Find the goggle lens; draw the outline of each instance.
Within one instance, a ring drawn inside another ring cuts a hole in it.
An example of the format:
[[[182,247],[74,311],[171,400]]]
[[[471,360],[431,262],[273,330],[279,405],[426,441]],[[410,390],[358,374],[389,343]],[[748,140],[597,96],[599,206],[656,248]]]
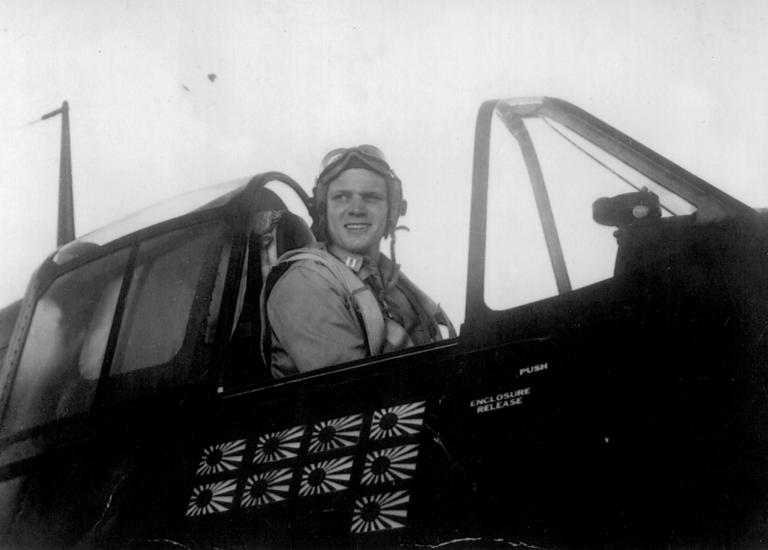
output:
[[[382,162],[388,166],[388,162],[383,152],[375,146],[366,144],[355,147],[345,148],[338,148],[333,150],[326,154],[321,163],[321,171],[323,171],[331,165],[343,158],[349,154],[357,152],[357,153],[373,159]]]

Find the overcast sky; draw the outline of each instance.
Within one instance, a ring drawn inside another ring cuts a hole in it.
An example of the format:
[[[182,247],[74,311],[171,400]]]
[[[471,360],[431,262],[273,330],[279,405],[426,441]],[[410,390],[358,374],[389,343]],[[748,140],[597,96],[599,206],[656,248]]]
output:
[[[77,234],[93,230],[131,212],[190,189],[268,170],[282,170],[310,189],[321,156],[341,144],[376,143],[385,150],[404,183],[410,207],[400,255],[405,270],[424,286],[451,267],[451,286],[463,287],[466,267],[466,234],[474,117],[480,102],[488,98],[541,95],[557,96],[577,104],[753,206],[768,206],[768,3],[757,1],[580,1],[569,0],[397,1],[167,1],[107,0],[62,2],[25,0],[0,4],[0,169],[0,250],[4,256],[0,279],[0,306],[20,297],[33,268],[54,248],[60,120],[28,123],[70,101]]]

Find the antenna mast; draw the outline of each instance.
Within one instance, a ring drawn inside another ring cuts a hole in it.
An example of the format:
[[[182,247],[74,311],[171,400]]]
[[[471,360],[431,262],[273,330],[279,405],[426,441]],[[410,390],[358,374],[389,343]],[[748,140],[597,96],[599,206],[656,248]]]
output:
[[[61,108],[41,116],[41,120],[45,120],[59,114],[62,116],[59,184],[57,247],[65,244],[75,239],[73,188],[71,165],[70,133],[69,124],[69,108],[68,101],[63,101]]]

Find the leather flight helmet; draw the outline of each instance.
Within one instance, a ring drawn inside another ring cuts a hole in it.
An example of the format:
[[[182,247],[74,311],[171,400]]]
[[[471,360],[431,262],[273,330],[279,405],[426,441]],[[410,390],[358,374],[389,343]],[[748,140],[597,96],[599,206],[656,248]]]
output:
[[[354,147],[333,149],[324,157],[321,163],[321,170],[312,193],[312,213],[313,221],[312,230],[318,240],[322,241],[326,240],[326,199],[329,185],[345,170],[353,168],[361,168],[369,170],[383,177],[387,185],[388,201],[388,217],[385,232],[386,237],[393,236],[400,216],[405,215],[407,208],[407,203],[403,197],[401,181],[390,167],[382,151],[373,145],[361,145]]]

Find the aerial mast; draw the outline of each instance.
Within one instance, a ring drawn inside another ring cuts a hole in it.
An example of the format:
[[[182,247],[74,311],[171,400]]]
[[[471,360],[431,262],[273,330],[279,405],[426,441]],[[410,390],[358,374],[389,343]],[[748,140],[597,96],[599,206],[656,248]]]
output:
[[[70,134],[69,123],[69,105],[65,99],[60,108],[42,116],[40,120],[44,120],[60,114],[62,115],[59,184],[57,247],[65,244],[75,239],[73,188],[71,164]]]

